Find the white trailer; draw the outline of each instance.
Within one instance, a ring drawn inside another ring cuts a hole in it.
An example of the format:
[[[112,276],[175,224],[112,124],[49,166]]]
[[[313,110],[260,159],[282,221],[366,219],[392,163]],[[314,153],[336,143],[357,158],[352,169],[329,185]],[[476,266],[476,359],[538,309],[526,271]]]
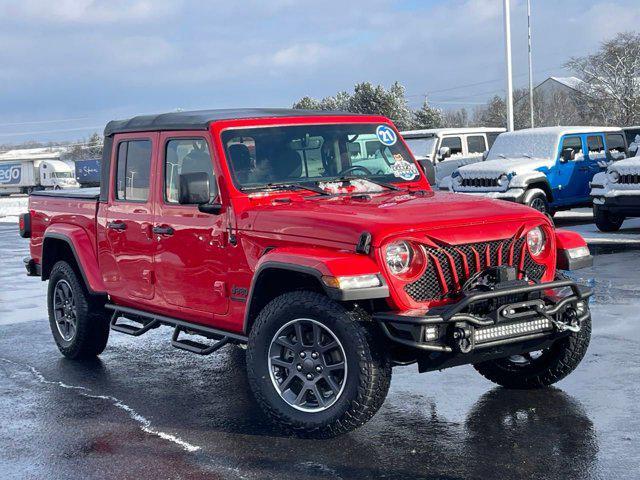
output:
[[[0,196],[16,193],[30,193],[35,190],[79,188],[79,184],[75,179],[75,171],[73,165],[59,159],[64,150],[59,148],[39,148],[33,149],[13,150],[0,155]]]

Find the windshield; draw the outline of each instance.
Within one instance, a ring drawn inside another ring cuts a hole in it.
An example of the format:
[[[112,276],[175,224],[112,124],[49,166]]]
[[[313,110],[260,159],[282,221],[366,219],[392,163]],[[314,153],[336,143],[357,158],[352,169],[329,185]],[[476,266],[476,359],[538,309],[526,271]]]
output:
[[[231,129],[223,132],[222,139],[235,182],[241,189],[253,189],[278,184],[319,184],[324,189],[326,182],[355,177],[383,182],[399,183],[419,180],[419,171],[411,155],[398,138],[396,133],[386,126],[377,124],[337,124],[333,125],[310,125],[240,129]]]
[[[433,154],[437,141],[437,137],[428,137],[426,138],[405,138],[405,141],[414,155],[414,156],[419,157],[423,157],[430,156]]]
[[[514,132],[512,133],[503,133],[498,136],[491,148],[487,156],[487,160],[518,158],[526,157],[544,159],[555,157],[555,152],[558,135],[554,133],[539,132],[535,133],[528,132],[526,133]]]
[[[55,178],[72,178],[72,172],[53,172],[52,175]]]

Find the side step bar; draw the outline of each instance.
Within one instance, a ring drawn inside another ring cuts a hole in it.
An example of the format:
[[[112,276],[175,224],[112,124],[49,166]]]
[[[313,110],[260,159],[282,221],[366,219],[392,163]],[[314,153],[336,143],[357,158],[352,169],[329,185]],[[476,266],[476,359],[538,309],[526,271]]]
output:
[[[216,351],[230,342],[241,343],[247,343],[247,337],[239,334],[224,331],[183,320],[131,308],[107,303],[104,307],[113,311],[110,324],[112,330],[134,336],[140,336],[152,329],[164,325],[173,327],[174,331],[171,343],[176,348],[201,355],[208,355]],[[181,332],[199,335],[216,341],[210,345],[187,339],[179,339]],[[141,326],[124,323],[117,323],[121,316]]]

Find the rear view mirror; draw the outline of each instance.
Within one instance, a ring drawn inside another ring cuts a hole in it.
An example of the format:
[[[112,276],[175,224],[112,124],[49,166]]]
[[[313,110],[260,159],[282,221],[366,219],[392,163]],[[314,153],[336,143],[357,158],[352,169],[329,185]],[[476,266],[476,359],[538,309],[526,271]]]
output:
[[[564,163],[575,160],[575,150],[574,150],[570,148],[567,148],[562,150],[560,159],[562,163]]]
[[[432,162],[428,159],[419,159],[418,161],[430,185],[434,186],[436,183],[436,179],[435,168]]]
[[[210,189],[209,176],[206,172],[195,172],[193,173],[187,173],[179,175],[179,191],[178,200],[180,205],[198,205],[198,210],[204,213],[219,214],[223,206],[219,203],[211,203],[212,193]]]
[[[440,158],[440,159],[444,160],[445,159],[451,157],[451,151],[450,147],[442,147],[438,150],[438,154]]]

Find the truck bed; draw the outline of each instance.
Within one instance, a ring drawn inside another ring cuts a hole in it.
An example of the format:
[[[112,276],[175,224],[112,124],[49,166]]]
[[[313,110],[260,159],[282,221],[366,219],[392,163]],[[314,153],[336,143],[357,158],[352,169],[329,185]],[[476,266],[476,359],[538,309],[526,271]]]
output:
[[[94,188],[75,189],[55,190],[47,190],[35,191],[30,195],[37,196],[63,198],[83,199],[96,200],[99,198],[100,190],[99,186]]]
[[[96,219],[98,204],[99,188],[86,188],[88,189],[52,190],[33,192],[29,199],[29,211],[31,219],[31,236],[30,249],[31,257],[36,264],[40,264],[42,257],[42,249],[45,231],[61,234],[72,229],[78,233],[77,226],[81,229],[83,234],[87,235],[95,253],[96,253]]]

